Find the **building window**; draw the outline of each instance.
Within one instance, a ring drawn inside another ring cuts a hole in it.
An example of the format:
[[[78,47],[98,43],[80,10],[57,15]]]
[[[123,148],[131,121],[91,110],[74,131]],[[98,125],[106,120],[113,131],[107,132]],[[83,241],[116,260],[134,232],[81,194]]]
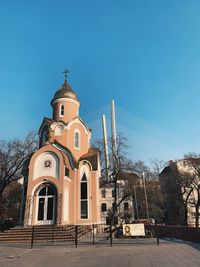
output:
[[[69,170],[66,166],[65,169],[65,176],[69,177]]]
[[[81,204],[80,202],[81,206],[81,219],[87,219],[88,217],[88,190],[87,179],[85,173],[84,174],[81,181],[81,188],[80,192]]]
[[[124,202],[124,211],[128,211],[129,209],[129,203],[128,202]]]
[[[102,203],[101,206],[101,211],[103,212],[107,211],[107,208],[106,203]]]
[[[110,217],[106,217],[106,225],[110,225],[111,221],[111,218]],[[114,224],[117,225],[118,223],[118,218],[116,215],[114,218]]]
[[[78,149],[80,149],[80,134],[76,129],[74,136],[74,147]]]
[[[64,116],[64,105],[62,105],[64,104],[60,105],[60,116]]]
[[[115,190],[113,188],[112,192],[112,196],[114,199],[115,195]]]
[[[106,191],[107,190],[103,189],[101,191],[101,196],[102,198],[106,198]]]
[[[55,128],[55,136],[61,136],[62,134],[62,127],[58,126]]]
[[[110,225],[110,217],[106,217],[106,225]]]

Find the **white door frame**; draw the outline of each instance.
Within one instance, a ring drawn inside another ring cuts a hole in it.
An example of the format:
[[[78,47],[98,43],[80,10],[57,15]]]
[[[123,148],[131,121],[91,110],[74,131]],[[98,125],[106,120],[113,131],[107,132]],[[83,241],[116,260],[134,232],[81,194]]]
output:
[[[35,218],[35,225],[50,225],[55,223],[56,200],[56,195],[47,195],[41,196],[37,195],[36,197],[36,201]],[[52,220],[47,220],[48,203],[48,199],[51,198],[53,199],[53,205],[52,216]],[[44,207],[43,216],[43,220],[38,220],[39,203],[39,201],[40,199],[44,199]],[[40,191],[39,189],[38,194]]]

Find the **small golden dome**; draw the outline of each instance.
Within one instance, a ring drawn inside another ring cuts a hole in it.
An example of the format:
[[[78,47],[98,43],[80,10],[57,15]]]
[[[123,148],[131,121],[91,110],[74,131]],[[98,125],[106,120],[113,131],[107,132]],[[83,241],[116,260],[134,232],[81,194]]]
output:
[[[51,102],[51,106],[55,100],[61,98],[68,98],[73,99],[79,102],[78,97],[77,99],[76,93],[72,90],[70,86],[67,82],[66,79],[65,81],[61,88],[55,93],[54,97]]]

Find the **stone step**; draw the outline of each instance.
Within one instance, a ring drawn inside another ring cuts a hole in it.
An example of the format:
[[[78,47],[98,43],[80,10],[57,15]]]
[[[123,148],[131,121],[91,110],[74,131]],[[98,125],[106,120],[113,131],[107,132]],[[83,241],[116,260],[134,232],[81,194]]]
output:
[[[35,226],[34,229],[34,242],[44,243],[47,242],[74,242],[75,240],[75,226],[73,225],[61,226],[52,225],[50,226]],[[26,243],[31,242],[32,236],[32,232],[33,228],[31,227],[26,227],[22,228],[13,228],[0,234],[0,243]],[[78,230],[77,235],[78,239],[82,238],[85,235],[91,230],[91,227],[83,226],[78,226]]]
[[[34,226],[35,230],[39,230],[37,231],[44,230],[62,230],[75,229],[75,226],[74,225],[60,226],[51,226],[45,225],[41,226],[37,225],[38,226]],[[32,228],[34,227],[22,227],[20,228],[12,228],[9,230],[4,231],[6,232],[15,231],[15,232],[22,231],[32,231]]]
[[[73,236],[75,235],[75,231],[71,232],[73,231],[64,231],[60,232],[56,231],[52,232],[47,232],[43,231],[45,232],[34,232],[34,235],[35,237],[40,236],[44,236],[42,237],[48,236],[46,237],[51,236],[52,238],[52,236],[56,237],[54,236],[69,236],[67,235]],[[12,233],[6,233],[0,234],[0,240],[1,242],[2,238],[9,237],[16,238],[21,237],[25,238],[24,237],[32,236],[32,232],[24,232],[14,233],[10,232]],[[87,231],[81,230],[77,231],[78,235],[83,234]]]
[[[55,244],[70,243],[74,243],[75,245],[75,239],[71,239],[63,240],[57,239],[59,240],[55,239],[57,240],[47,240],[49,241],[44,240],[38,241],[39,240],[34,240],[34,245],[37,244],[51,244],[49,245]],[[2,241],[1,244],[27,244],[29,247],[31,243],[31,240],[9,240],[7,241]]]

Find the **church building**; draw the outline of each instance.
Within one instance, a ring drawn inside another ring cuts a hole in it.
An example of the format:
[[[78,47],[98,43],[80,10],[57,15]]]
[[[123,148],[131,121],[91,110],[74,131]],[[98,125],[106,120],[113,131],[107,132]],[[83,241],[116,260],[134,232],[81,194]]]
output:
[[[76,94],[72,89],[65,78],[63,85],[56,92],[51,102],[53,113],[52,118],[44,118],[39,130],[39,149],[32,156],[28,163],[27,177],[25,177],[25,182],[24,193],[25,199],[24,226],[39,225],[46,225],[55,224],[59,225],[100,223],[100,218],[99,181],[100,173],[99,150],[90,146],[91,134],[91,130],[82,120],[79,115],[80,102]]]

